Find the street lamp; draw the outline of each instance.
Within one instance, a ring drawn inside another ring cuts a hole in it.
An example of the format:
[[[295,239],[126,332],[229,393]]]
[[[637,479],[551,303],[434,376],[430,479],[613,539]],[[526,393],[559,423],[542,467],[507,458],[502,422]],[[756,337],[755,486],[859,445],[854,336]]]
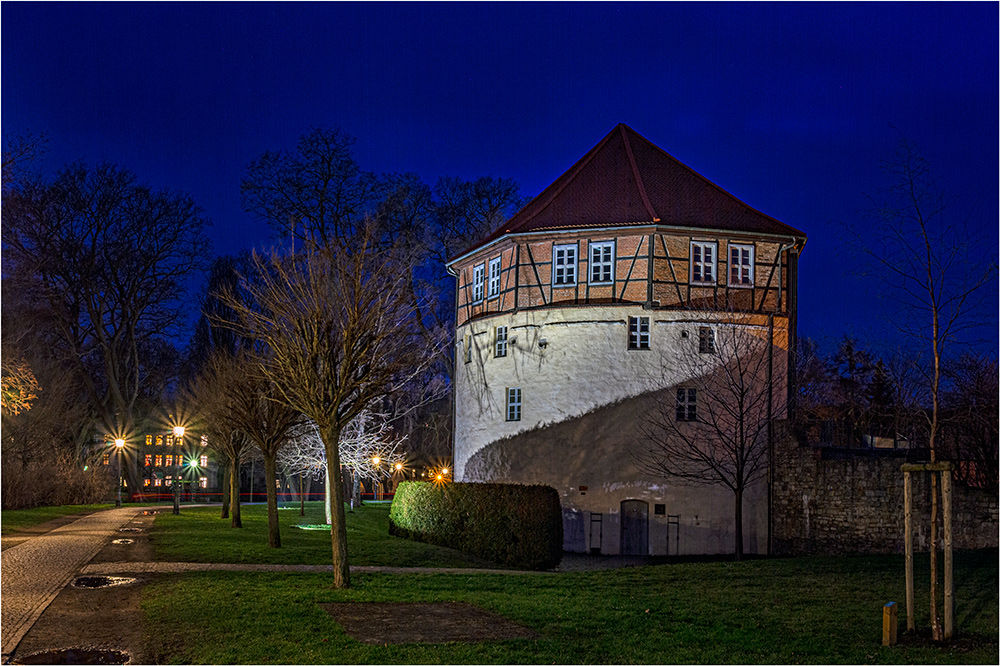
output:
[[[119,508],[122,506],[121,496],[122,480],[121,457],[123,449],[125,445],[125,440],[121,438],[117,438],[114,443],[117,449],[118,475],[118,486],[116,503],[116,507]]]
[[[175,454],[174,458],[172,487],[173,493],[173,515],[179,515],[180,509],[179,481],[180,477],[179,473],[180,455]],[[177,441],[176,446],[181,447],[185,430],[184,426],[174,426],[173,433]]]

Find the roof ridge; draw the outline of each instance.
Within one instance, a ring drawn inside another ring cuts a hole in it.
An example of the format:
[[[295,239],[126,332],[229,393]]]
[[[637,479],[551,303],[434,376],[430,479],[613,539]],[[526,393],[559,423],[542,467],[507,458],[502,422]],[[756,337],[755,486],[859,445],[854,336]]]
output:
[[[636,181],[636,184],[643,203],[653,222],[659,222],[660,218],[654,209],[647,195],[642,177],[637,165],[626,129],[633,131],[625,123],[620,123],[618,127],[620,130],[623,142],[633,175]]]

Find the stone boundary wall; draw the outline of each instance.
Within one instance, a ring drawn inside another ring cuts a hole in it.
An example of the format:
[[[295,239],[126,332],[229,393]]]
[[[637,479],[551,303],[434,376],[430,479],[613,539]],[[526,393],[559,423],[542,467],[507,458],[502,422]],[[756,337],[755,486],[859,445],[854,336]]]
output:
[[[906,460],[905,451],[836,453],[791,443],[782,464],[777,465],[773,499],[773,546],[776,554],[902,553],[904,549],[903,473],[900,468]],[[998,547],[998,497],[986,491],[953,483],[953,546],[957,549]],[[914,547],[918,551],[926,551],[929,543],[930,484],[928,474],[913,473]]]

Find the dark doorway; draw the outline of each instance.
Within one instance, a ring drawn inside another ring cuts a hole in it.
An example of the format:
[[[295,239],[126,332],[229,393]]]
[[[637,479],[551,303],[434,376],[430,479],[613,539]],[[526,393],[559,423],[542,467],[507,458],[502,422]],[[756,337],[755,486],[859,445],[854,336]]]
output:
[[[627,500],[621,502],[621,547],[620,554],[625,555],[648,555],[648,503],[640,500]]]

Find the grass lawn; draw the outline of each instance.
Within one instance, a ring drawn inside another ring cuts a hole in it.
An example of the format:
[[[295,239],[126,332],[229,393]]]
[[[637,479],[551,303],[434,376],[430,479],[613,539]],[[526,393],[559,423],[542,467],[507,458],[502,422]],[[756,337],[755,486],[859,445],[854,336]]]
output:
[[[142,591],[151,658],[161,663],[870,663],[998,663],[998,599],[997,550],[955,553],[957,626],[962,635],[951,647],[941,648],[904,638],[901,646],[881,647],[881,606],[892,599],[903,605],[903,559],[899,556],[860,556],[757,560],[744,562],[682,563],[586,573],[507,575],[481,574],[373,574],[352,576],[353,590],[332,590],[330,574],[258,574],[211,572],[161,577]],[[369,645],[350,639],[318,604],[342,601],[450,601],[465,601],[500,614],[537,632],[542,638],[476,643]],[[917,624],[927,624],[927,555],[917,559]],[[905,630],[905,608],[900,608],[900,624]]]
[[[33,526],[63,516],[96,511],[115,507],[111,504],[91,504],[36,507],[31,509],[15,510],[6,510],[0,511],[0,534],[7,535],[19,529]]]
[[[306,516],[300,516],[298,508],[278,510],[282,548],[269,548],[267,544],[267,523],[266,504],[241,505],[242,530],[231,528],[229,520],[220,519],[220,507],[183,507],[178,517],[167,511],[161,511],[157,517],[151,534],[158,559],[164,561],[220,562],[286,564],[331,564],[331,537],[329,531],[301,530],[294,526],[298,524],[326,524],[322,502],[306,503]],[[368,503],[347,514],[349,556],[351,564],[414,567],[470,567],[501,568],[496,565],[449,549],[395,537],[388,534],[389,503]]]

